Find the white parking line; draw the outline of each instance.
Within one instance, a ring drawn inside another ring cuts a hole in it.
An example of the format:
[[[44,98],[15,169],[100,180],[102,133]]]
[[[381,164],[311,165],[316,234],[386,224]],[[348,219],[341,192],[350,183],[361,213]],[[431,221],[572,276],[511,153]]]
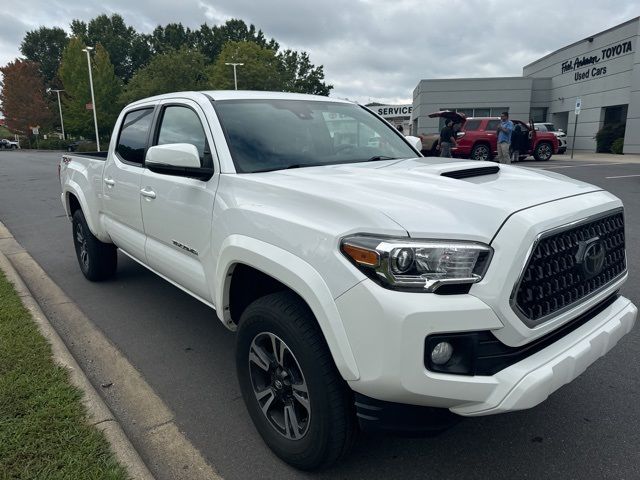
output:
[[[604,177],[607,179],[612,179],[625,178],[636,177],[640,177],[640,174],[636,174],[632,175],[628,175],[614,176]]]
[[[619,162],[615,163],[611,162],[613,163],[594,163],[590,164],[570,165],[553,166],[547,167],[542,167],[540,168],[549,169],[554,169],[575,168],[582,167],[595,166],[599,166],[618,165],[629,164],[626,162]]]

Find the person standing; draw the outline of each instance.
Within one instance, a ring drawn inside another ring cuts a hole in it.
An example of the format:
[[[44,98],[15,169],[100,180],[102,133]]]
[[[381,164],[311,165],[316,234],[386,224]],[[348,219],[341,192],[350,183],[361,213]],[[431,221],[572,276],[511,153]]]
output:
[[[524,151],[526,152],[525,140],[526,134],[522,125],[518,123],[514,125],[511,140],[511,163],[519,161],[520,153]]]
[[[452,157],[451,152],[451,148],[456,145],[455,134],[452,127],[454,121],[447,119],[443,128],[440,133],[440,157]]]
[[[497,159],[499,163],[509,164],[511,163],[510,152],[510,148],[511,138],[514,126],[512,121],[510,121],[508,112],[501,112],[500,123],[497,129],[497,151],[498,155]]]

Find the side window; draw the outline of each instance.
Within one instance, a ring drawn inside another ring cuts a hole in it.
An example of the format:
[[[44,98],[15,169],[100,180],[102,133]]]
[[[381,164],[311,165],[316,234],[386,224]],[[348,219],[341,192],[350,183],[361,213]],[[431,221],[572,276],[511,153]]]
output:
[[[167,106],[164,111],[158,134],[157,145],[177,143],[186,143],[194,145],[198,150],[201,162],[204,165],[205,154],[208,150],[206,136],[198,115],[194,111],[189,108],[181,106]]]
[[[480,126],[481,120],[467,120],[465,124],[464,125],[464,130],[467,131],[474,131],[478,130]]]
[[[485,126],[485,131],[491,131],[495,132],[497,130],[499,123],[500,125],[500,120],[498,119],[493,119],[488,121],[486,127]]]
[[[137,110],[127,113],[124,118],[119,135],[116,150],[117,154],[124,160],[128,162],[139,164],[143,164],[147,144],[148,134],[150,129],[153,116],[153,108],[144,108],[146,109]]]

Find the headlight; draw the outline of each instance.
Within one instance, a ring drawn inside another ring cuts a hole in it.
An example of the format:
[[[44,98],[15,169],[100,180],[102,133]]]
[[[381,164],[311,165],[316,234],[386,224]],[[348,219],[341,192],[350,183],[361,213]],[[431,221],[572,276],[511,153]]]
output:
[[[444,284],[473,284],[482,279],[488,267],[493,251],[489,246],[477,242],[436,240],[415,240],[403,238],[388,238],[358,235],[344,238],[341,245],[341,250],[349,260],[365,274],[387,288],[428,292],[433,292]]]

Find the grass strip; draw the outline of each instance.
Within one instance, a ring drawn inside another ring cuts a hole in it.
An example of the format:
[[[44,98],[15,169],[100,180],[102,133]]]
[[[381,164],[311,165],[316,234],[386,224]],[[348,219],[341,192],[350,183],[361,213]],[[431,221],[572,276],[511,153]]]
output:
[[[82,393],[69,382],[67,370],[53,362],[50,347],[4,274],[0,270],[0,479],[87,480],[117,480],[129,478],[124,468],[117,463],[102,432],[88,423],[85,410],[81,401]]]

